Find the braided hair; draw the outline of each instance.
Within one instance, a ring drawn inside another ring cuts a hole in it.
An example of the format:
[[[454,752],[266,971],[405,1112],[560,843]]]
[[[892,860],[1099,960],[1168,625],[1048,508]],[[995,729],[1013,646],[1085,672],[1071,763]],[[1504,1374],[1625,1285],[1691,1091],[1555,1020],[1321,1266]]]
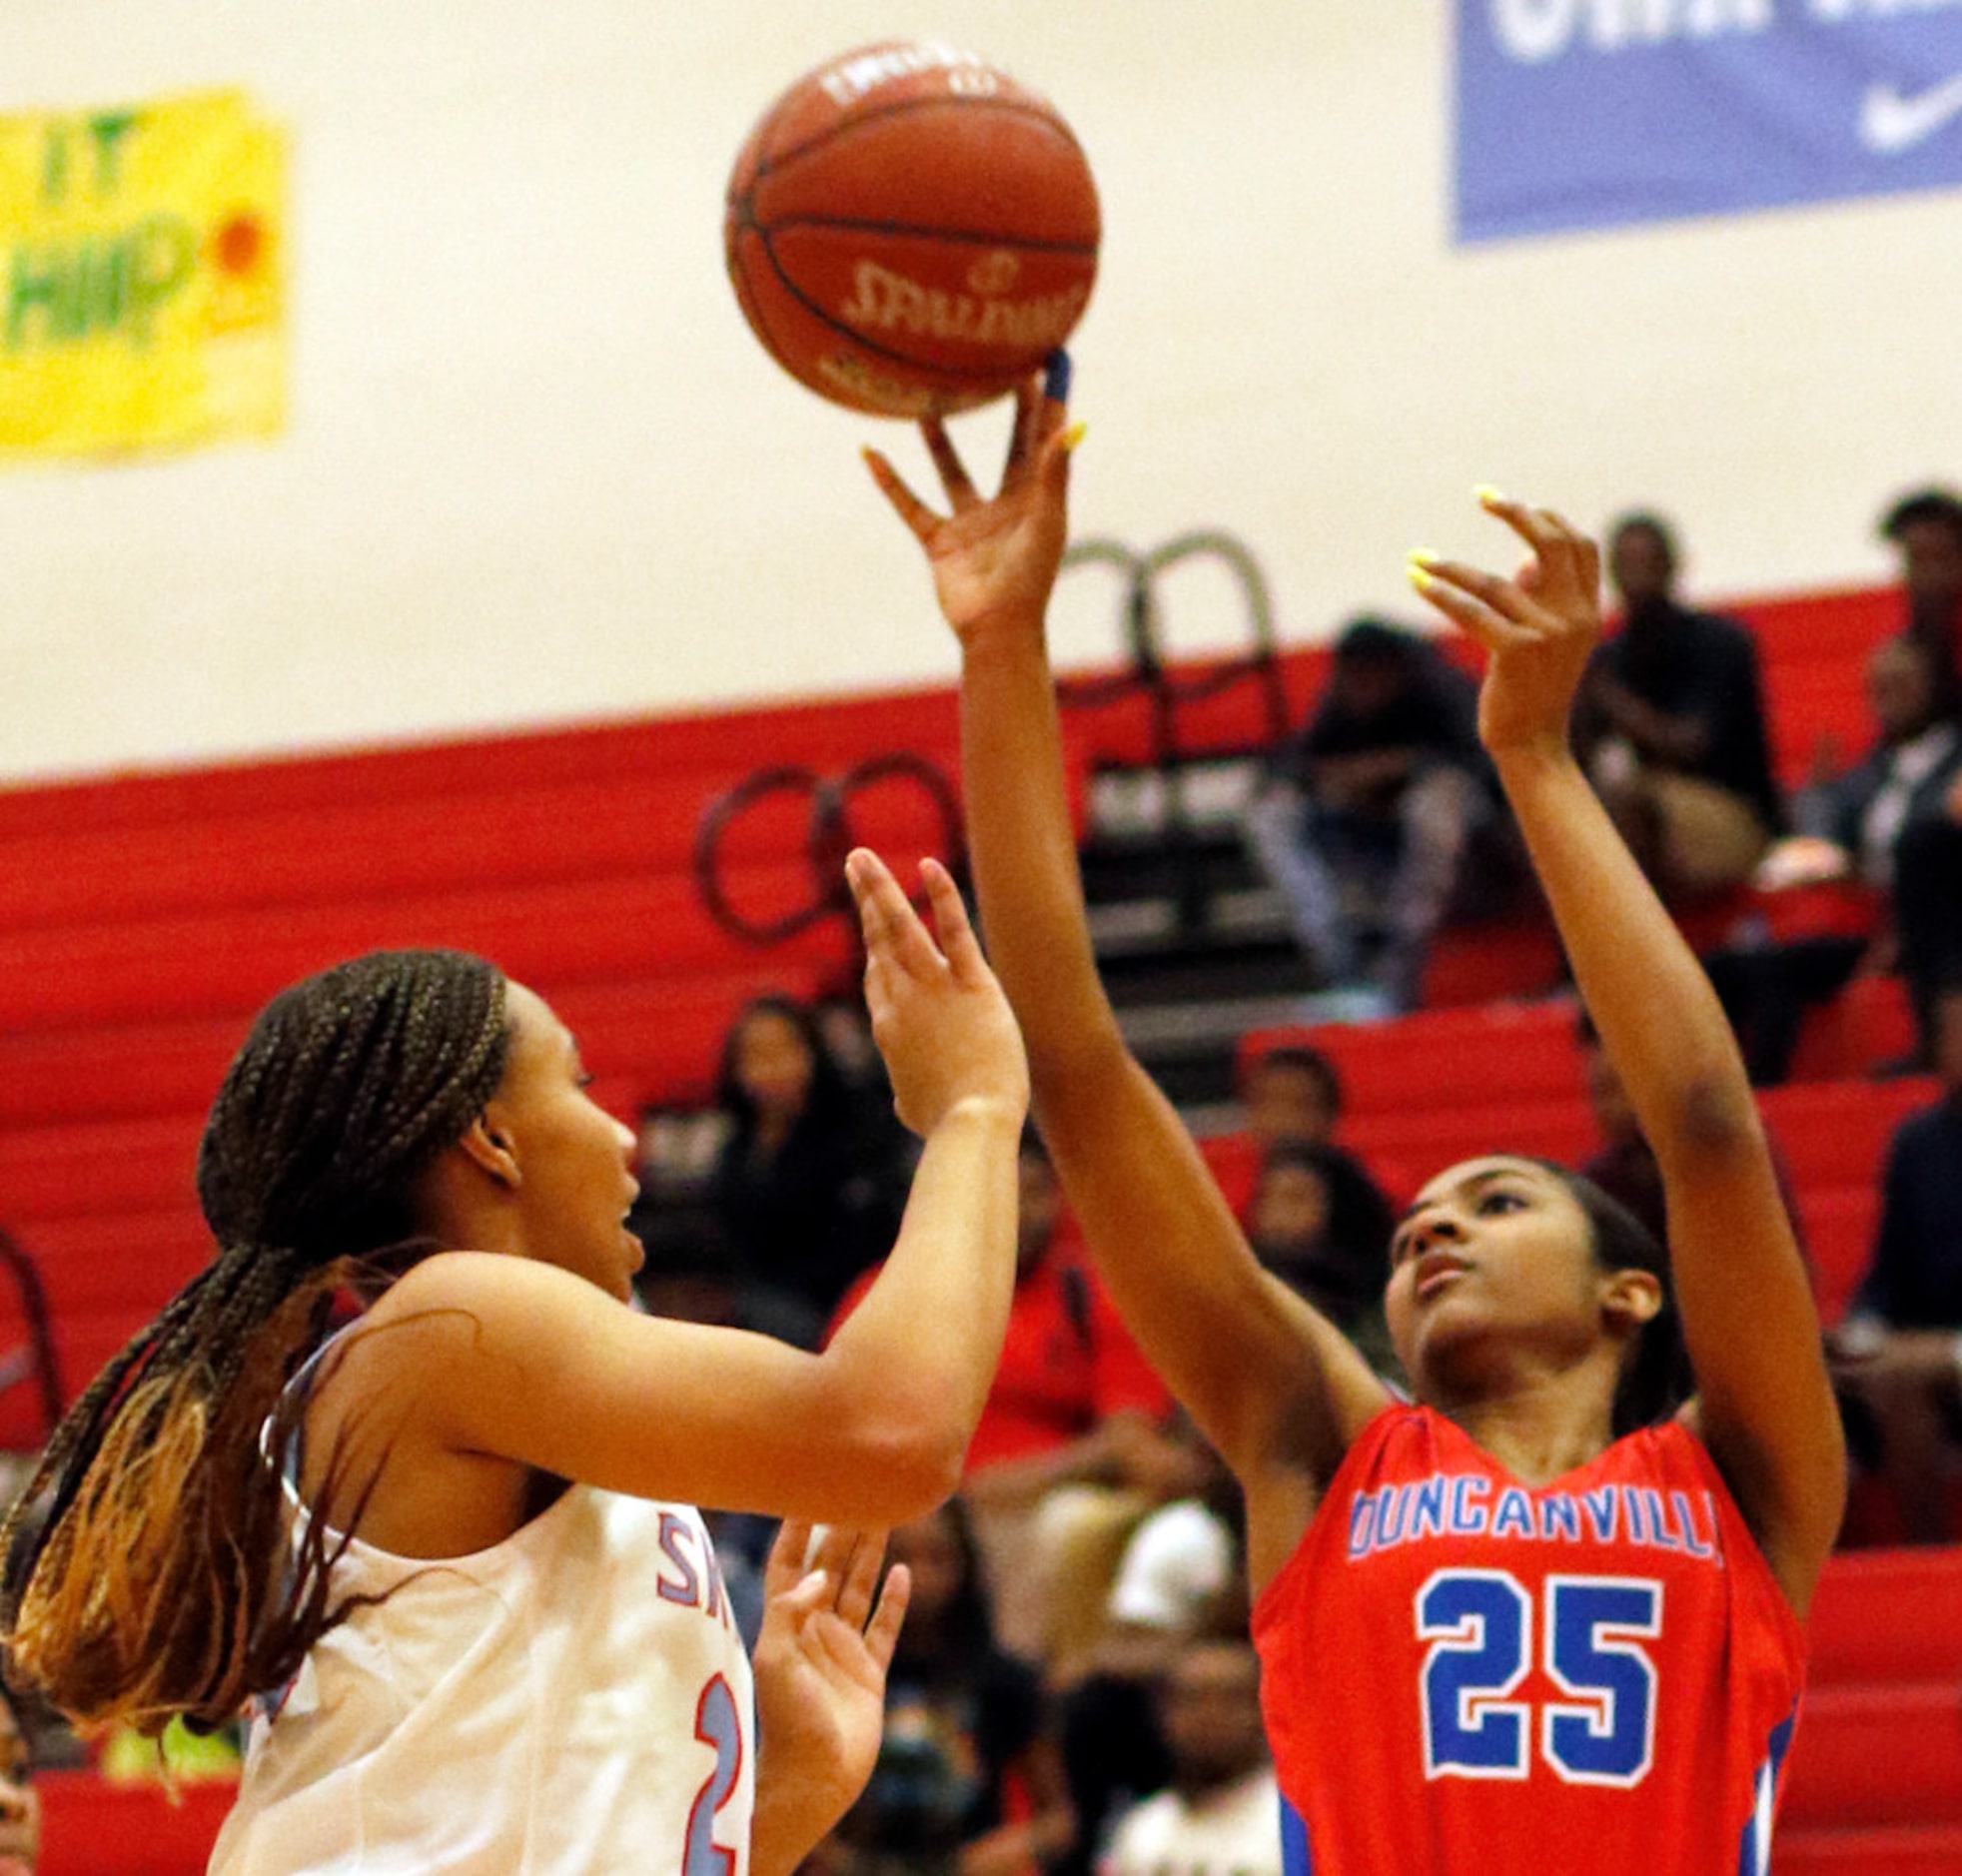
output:
[[[299,1419],[286,1384],[325,1337],[336,1290],[388,1282],[427,1248],[413,1242],[417,1177],[478,1118],[501,1079],[508,1045],[504,977],[486,960],[451,950],[373,952],[287,988],[261,1012],[223,1080],[202,1136],[196,1179],[218,1255],[101,1372],[60,1423],[33,1477],[0,1524],[0,1626],[15,1665],[87,1730],[125,1722],[155,1734],[178,1712],[200,1727],[223,1725],[255,1693],[280,1685],[348,1605],[331,1606],[326,1576],[355,1527],[370,1478],[334,1550],[320,1518],[290,1556],[280,1477],[262,1453],[263,1428]]]

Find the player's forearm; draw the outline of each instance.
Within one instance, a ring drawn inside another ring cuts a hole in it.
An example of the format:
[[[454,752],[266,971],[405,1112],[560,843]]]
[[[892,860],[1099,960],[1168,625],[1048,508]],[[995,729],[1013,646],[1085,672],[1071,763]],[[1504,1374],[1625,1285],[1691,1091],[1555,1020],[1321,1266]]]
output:
[[[759,1750],[748,1864],[750,1876],[790,1876],[850,1807],[856,1793],[837,1790],[835,1766],[808,1767],[786,1762],[784,1753],[773,1753],[765,1742]]]
[[[963,662],[961,728],[965,814],[988,953],[1022,1025],[1040,1106],[1052,1105],[1093,1038],[1109,1048],[1116,1040],[1115,1020],[1098,976],[1088,926],[1064,775],[1062,732],[1040,618],[1021,616],[969,636]]]
[[[1577,984],[1652,1148],[1663,1163],[1738,1148],[1761,1152],[1761,1136],[1747,1078],[1727,1020],[1702,969],[1564,747],[1536,746],[1497,753],[1497,768],[1567,952]]]
[[[1300,1392],[1325,1393],[1318,1375],[1319,1334],[1283,1315],[1184,1124],[1126,1046],[1096,970],[1065,790],[1060,725],[1039,619],[966,639],[962,694],[964,792],[970,846],[990,957],[1021,1023],[1028,1051],[1037,1115],[1069,1199],[1121,1315],[1149,1358],[1216,1446],[1237,1466],[1263,1451]]]
[[[1013,1284],[1017,1214],[1016,1150],[1024,1117],[1019,1105],[970,1099],[951,1110],[925,1141],[893,1252],[822,1358],[833,1371],[831,1385],[840,1409],[873,1421],[890,1418],[892,1438],[907,1448],[923,1447],[944,1476],[930,1503],[952,1489],[999,1360]],[[928,1507],[924,1502],[902,1515],[916,1515]]]

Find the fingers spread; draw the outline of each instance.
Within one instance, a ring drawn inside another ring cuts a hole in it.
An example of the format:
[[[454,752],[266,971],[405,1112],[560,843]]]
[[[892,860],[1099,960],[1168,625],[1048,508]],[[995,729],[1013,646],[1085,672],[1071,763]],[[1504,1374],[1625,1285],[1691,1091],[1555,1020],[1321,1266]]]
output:
[[[765,1596],[769,1597],[788,1592],[806,1575],[805,1559],[809,1548],[812,1532],[811,1524],[802,1520],[784,1519],[768,1552],[765,1567]]]
[[[921,433],[949,499],[956,511],[975,503],[979,497],[949,438],[941,418],[931,417],[921,423]]]
[[[921,871],[933,917],[935,934],[942,952],[957,978],[971,982],[985,967],[979,942],[975,935],[960,891],[945,867],[939,861],[929,858],[921,862]]]
[[[1003,489],[1026,477],[1039,442],[1042,405],[1034,378],[1019,384],[1015,392],[1016,410],[1002,482]]]
[[[898,1564],[888,1572],[871,1619],[864,1632],[865,1646],[882,1673],[889,1667],[910,1598],[911,1588],[910,1572],[906,1565]]]
[[[1510,526],[1532,550],[1540,566],[1540,577],[1532,583],[1541,588],[1570,579],[1588,592],[1598,587],[1598,550],[1592,541],[1556,511],[1512,500],[1487,486],[1476,491],[1481,507]]]
[[[904,523],[923,542],[929,541],[941,518],[918,498],[880,452],[867,447],[861,454],[874,479]]]
[[[847,861],[847,875],[857,901],[870,963],[882,958],[912,977],[926,977],[949,966],[888,869],[865,849],[855,849]]]
[[[859,1532],[844,1578],[839,1586],[835,1605],[839,1617],[855,1628],[863,1628],[877,1588],[886,1540],[882,1532]]]
[[[1488,650],[1530,641],[1536,634],[1518,619],[1512,608],[1523,610],[1527,602],[1514,585],[1458,563],[1414,557],[1407,570],[1415,589]]]

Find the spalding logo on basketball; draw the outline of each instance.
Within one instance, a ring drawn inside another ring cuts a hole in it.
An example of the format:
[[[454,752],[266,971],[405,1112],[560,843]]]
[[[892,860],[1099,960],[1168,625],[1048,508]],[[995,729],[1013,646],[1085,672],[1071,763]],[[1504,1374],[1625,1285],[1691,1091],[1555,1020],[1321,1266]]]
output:
[[[763,115],[737,157],[728,190],[724,233],[728,270],[747,321],[772,356],[796,379],[828,399],[861,412],[906,418],[968,409],[1002,395],[1035,370],[1075,327],[1091,295],[1101,234],[1098,198],[1084,153],[1056,108],[980,56],[937,44],[890,42],[846,54],[800,79]]]

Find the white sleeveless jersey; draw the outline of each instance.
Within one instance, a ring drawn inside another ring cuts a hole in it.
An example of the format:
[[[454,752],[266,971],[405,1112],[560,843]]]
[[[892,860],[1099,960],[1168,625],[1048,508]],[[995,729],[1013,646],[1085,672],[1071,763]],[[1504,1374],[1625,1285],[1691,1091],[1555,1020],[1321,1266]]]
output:
[[[406,1560],[355,1540],[333,1570],[333,1595],[393,1593],[353,1613],[315,1645],[292,1684],[254,1713],[240,1795],[214,1850],[210,1876],[745,1876],[753,1803],[754,1723],[751,1672],[698,1511],[575,1486],[501,1544],[454,1561]]]

